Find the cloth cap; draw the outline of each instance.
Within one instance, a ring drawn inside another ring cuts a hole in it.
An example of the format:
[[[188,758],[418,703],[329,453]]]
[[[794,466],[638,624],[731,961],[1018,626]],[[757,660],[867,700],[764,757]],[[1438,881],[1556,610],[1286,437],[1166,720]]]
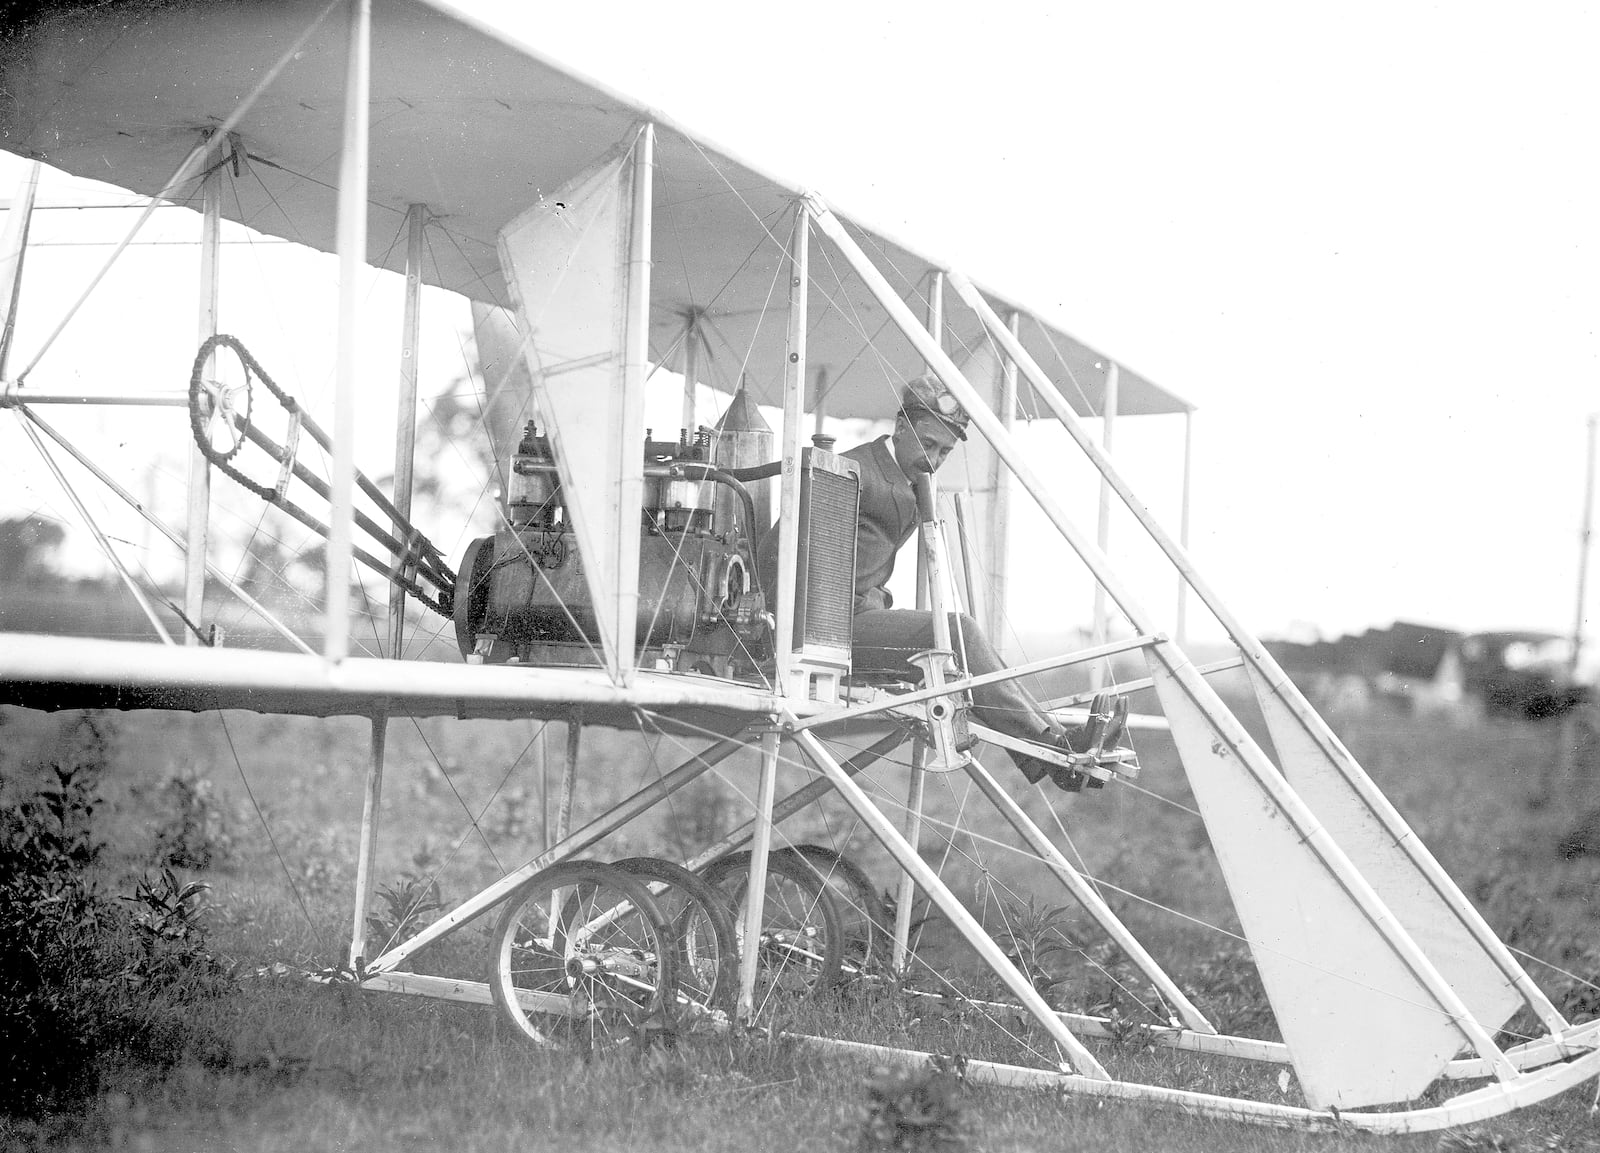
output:
[[[902,397],[901,412],[909,415],[918,410],[928,412],[934,415],[962,440],[966,439],[966,430],[971,419],[957,399],[937,377],[924,375],[907,382]]]

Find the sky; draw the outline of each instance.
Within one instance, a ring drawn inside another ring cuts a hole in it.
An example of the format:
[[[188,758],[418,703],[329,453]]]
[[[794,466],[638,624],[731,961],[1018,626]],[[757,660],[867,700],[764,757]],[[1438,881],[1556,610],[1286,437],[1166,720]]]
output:
[[[1255,632],[1335,635],[1405,618],[1463,629],[1573,628],[1588,414],[1600,409],[1600,232],[1599,91],[1587,52],[1600,38],[1600,15],[1590,6],[1554,4],[1516,11],[1480,4],[1353,3],[1325,9],[1283,4],[849,5],[828,1],[795,7],[740,4],[543,6],[519,21],[520,5],[463,4],[552,57],[654,106],[755,165],[818,190],[834,204],[1026,303],[1081,339],[1195,404],[1191,552],[1212,585]],[[1159,517],[1176,532],[1184,430],[1178,417],[1118,421],[1116,459]],[[1076,620],[1088,611],[1082,590],[1059,591],[1068,559],[1018,503],[1013,600]],[[1113,519],[1112,558],[1135,569],[1149,557],[1129,516]],[[1063,473],[1092,517],[1091,479]],[[1149,601],[1171,601],[1171,580],[1139,585]],[[1045,461],[1059,455],[1043,430],[1031,430]],[[256,262],[295,259],[252,246]],[[316,323],[310,316],[279,321],[290,332]]]
[[[497,4],[466,5],[552,56],[650,103],[744,157],[819,190],[834,203],[1037,307],[1079,338],[1196,403],[1191,547],[1202,572],[1255,631],[1353,631],[1399,618],[1469,629],[1574,627],[1587,416],[1600,409],[1600,158],[1600,75],[1591,65],[1600,19],[1595,5],[1173,3],[921,5],[824,3],[795,7],[718,3],[628,8],[625,36],[599,35],[583,6],[544,7],[519,23]],[[1173,524],[1181,434],[1128,421],[1116,429],[1130,479]],[[1138,531],[1125,517],[1112,523],[1114,542]],[[1048,588],[1055,565],[1044,563],[1032,583]]]

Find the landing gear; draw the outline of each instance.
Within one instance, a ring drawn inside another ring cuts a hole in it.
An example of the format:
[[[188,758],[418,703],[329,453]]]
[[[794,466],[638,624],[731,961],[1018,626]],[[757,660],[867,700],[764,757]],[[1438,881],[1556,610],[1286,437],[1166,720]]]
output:
[[[758,1002],[770,993],[813,994],[832,987],[840,981],[845,945],[845,928],[835,901],[817,872],[793,851],[786,849],[773,852],[768,861],[761,934],[757,945],[761,955],[757,994]],[[742,954],[745,947],[743,910],[748,899],[750,852],[738,852],[718,859],[701,869],[701,877],[726,894]]]
[[[676,1016],[677,962],[679,951],[672,928],[642,878],[598,862],[567,862],[541,871],[513,892],[493,932],[489,980],[493,998],[519,1031],[540,1046],[588,1052],[641,1041],[651,1029],[672,1030]]]

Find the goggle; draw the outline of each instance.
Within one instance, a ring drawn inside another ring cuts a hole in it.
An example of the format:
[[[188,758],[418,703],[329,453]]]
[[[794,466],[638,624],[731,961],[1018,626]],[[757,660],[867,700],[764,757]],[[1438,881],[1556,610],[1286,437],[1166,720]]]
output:
[[[926,413],[936,418],[961,440],[967,439],[966,427],[970,419],[957,400],[951,395],[946,393],[939,396],[931,405],[924,402],[920,398],[904,406],[904,410],[909,414],[916,412]]]

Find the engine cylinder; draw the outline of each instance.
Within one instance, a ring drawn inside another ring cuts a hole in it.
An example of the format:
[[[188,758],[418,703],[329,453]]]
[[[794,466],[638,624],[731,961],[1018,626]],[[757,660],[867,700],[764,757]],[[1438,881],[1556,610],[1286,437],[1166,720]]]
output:
[[[507,495],[507,518],[513,526],[547,529],[556,525],[561,518],[561,486],[548,436],[536,434],[534,422],[530,421],[511,463]]]

